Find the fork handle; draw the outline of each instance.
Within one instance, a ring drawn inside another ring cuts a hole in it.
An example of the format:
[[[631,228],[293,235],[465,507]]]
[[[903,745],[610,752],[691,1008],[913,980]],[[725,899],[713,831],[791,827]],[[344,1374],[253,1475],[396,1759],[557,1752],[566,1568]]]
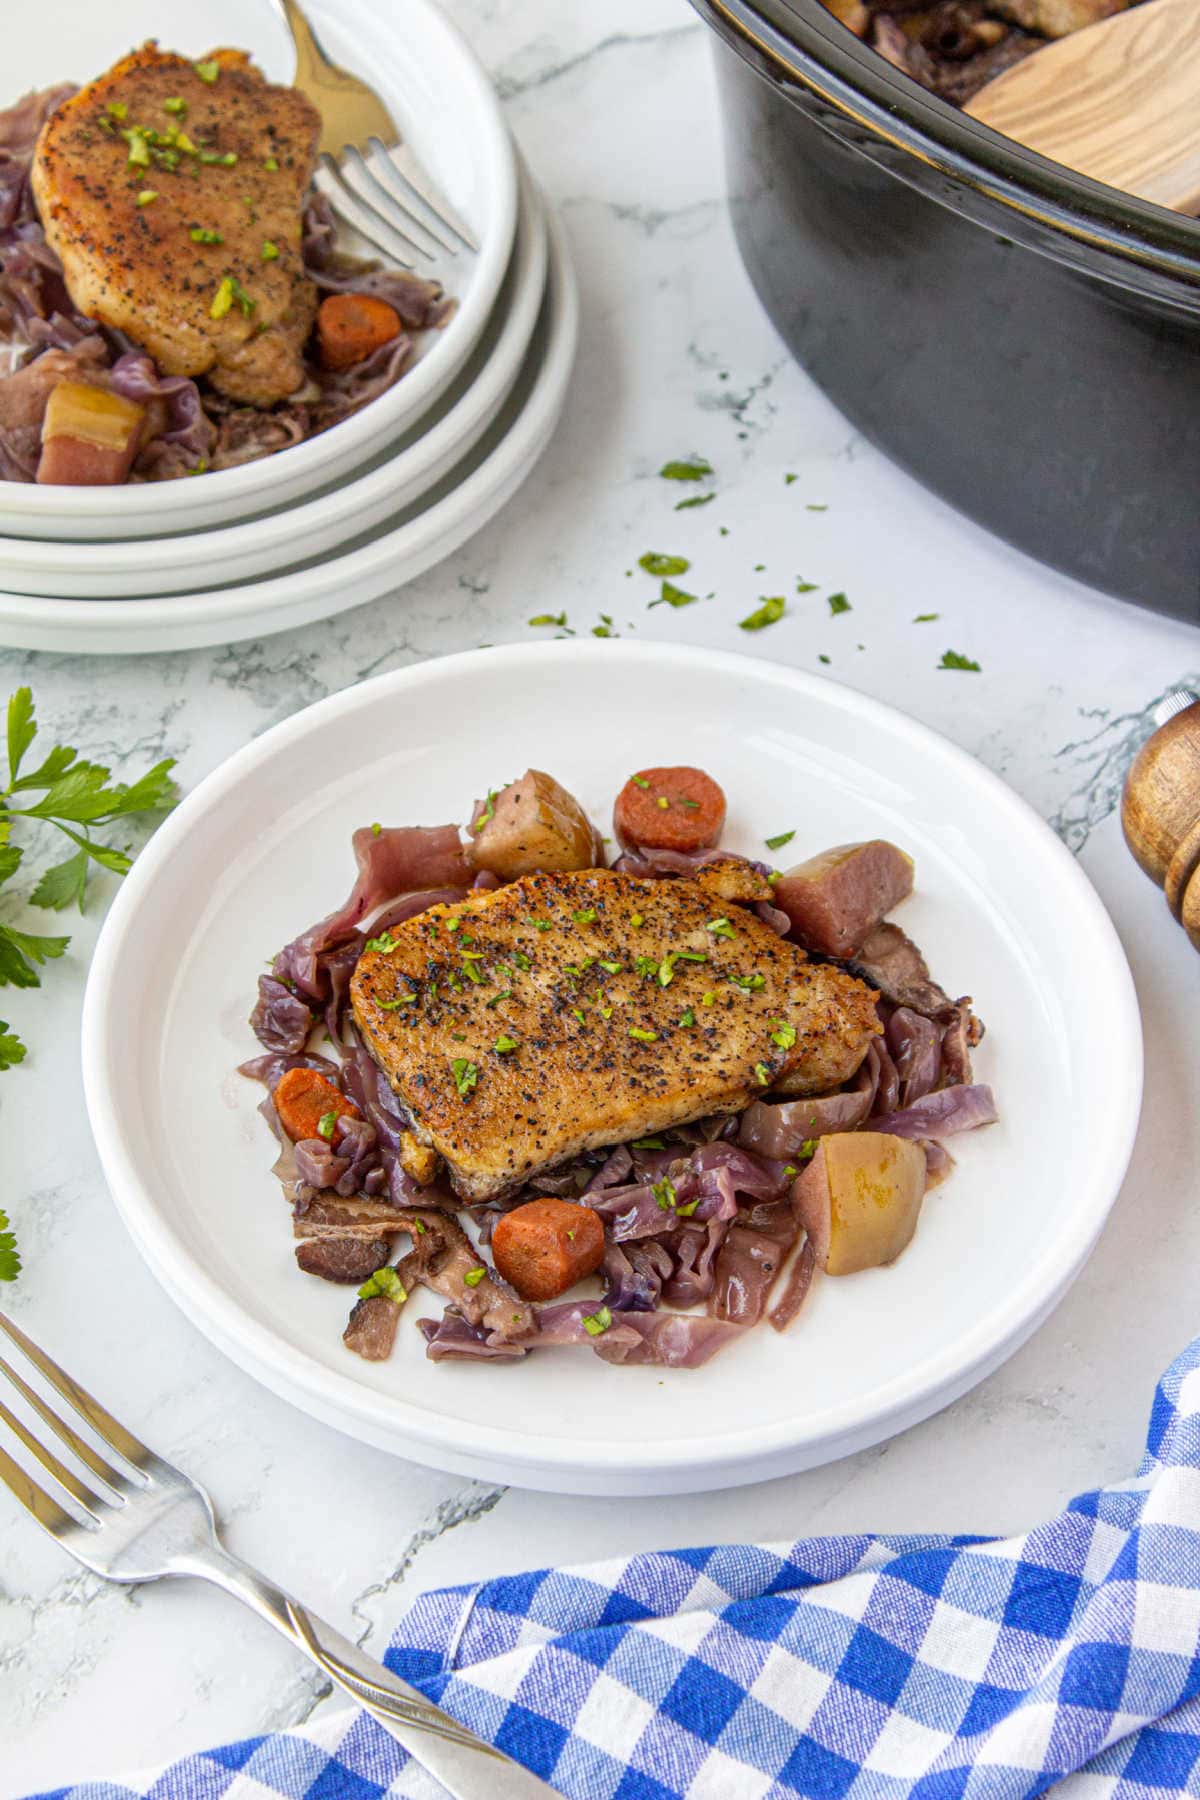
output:
[[[173,1572],[203,1578],[243,1601],[300,1649],[399,1742],[457,1800],[556,1800],[556,1791],[446,1713],[245,1562],[218,1546],[199,1550],[175,1562]]]

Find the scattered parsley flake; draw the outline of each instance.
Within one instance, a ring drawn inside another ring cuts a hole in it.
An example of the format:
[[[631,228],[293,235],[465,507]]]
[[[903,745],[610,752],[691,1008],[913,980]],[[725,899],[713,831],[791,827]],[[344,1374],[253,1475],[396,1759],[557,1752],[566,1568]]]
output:
[[[395,1268],[386,1265],[373,1273],[358,1291],[359,1297],[365,1299],[380,1297],[390,1299],[398,1306],[403,1304],[408,1298],[408,1294]]]
[[[573,915],[574,922],[581,925],[587,925],[595,922],[597,916],[595,908],[588,908],[575,911]]]
[[[277,245],[272,240],[264,240],[261,246],[260,259],[265,262],[278,259],[280,253]]]
[[[787,472],[784,476],[785,485],[789,486],[795,483],[798,479],[798,474],[791,472]]]
[[[378,822],[372,822],[370,829],[373,836],[377,837],[382,834],[382,825]]]
[[[511,997],[512,991],[507,989],[499,992],[486,1001],[486,1006],[490,1008],[494,1007],[504,1000]]]
[[[777,1028],[772,1033],[772,1040],[780,1049],[789,1050],[795,1046],[797,1039],[797,1032],[795,1027],[789,1023],[781,1022]]]
[[[486,1267],[478,1266],[467,1271],[463,1277],[464,1283],[469,1287],[474,1288],[480,1285],[486,1274]]]
[[[737,935],[728,918],[720,917],[706,922],[705,929],[715,936],[731,939]]]
[[[0,1208],[0,1281],[12,1282],[17,1279],[22,1266],[14,1235],[9,1227],[9,1220],[5,1212]]]
[[[644,915],[639,912],[631,915],[630,923],[632,927],[636,929],[641,927],[644,923]]]
[[[586,1332],[591,1336],[595,1337],[601,1335],[608,1330],[612,1323],[612,1315],[610,1309],[606,1306],[601,1306],[594,1314],[582,1316],[582,1323]]]
[[[676,1191],[673,1184],[668,1177],[664,1177],[660,1180],[652,1184],[652,1191],[659,1209],[665,1211],[674,1209],[676,1201]]]
[[[657,1150],[665,1148],[665,1140],[658,1136],[648,1136],[633,1140],[631,1147],[635,1149],[647,1149]]]
[[[502,1035],[496,1039],[493,1048],[498,1054],[507,1054],[518,1048],[518,1041],[510,1036]]]
[[[639,775],[634,775],[629,778],[635,785],[644,790],[648,789],[650,785],[647,779]]]
[[[690,1027],[695,1025],[695,1015],[693,1009],[689,1008],[684,1011],[680,1018],[679,1023],[680,1027]]]
[[[836,616],[852,610],[851,604],[844,592],[839,592],[829,595],[828,601],[831,616]]]
[[[530,627],[550,627],[565,628],[567,624],[567,617],[565,610],[557,614],[544,613],[530,617],[527,622]]]
[[[215,84],[219,78],[220,66],[216,60],[208,60],[194,64],[194,71],[201,81],[209,85]]]
[[[816,591],[818,584],[797,578],[796,591],[800,595],[811,592]]]
[[[696,602],[700,596],[680,588],[669,580],[663,580],[659,597],[647,603],[649,608],[666,603],[674,609],[678,609]]]
[[[451,1064],[451,1068],[459,1098],[465,1101],[478,1082],[478,1069],[474,1063],[464,1058],[454,1058]]]
[[[333,1137],[339,1115],[337,1111],[331,1110],[321,1116],[317,1128],[319,1136],[327,1141],[331,1141]]]
[[[706,505],[716,497],[715,492],[688,497],[676,503],[674,510],[686,510]]]
[[[700,481],[712,476],[714,471],[710,463],[702,456],[695,456],[689,459],[680,459],[670,460],[661,467],[659,473],[662,478],[679,481]]]
[[[495,815],[494,803],[498,790],[489,790],[484,806],[479,816],[471,828],[475,834],[479,834]]]
[[[831,658],[822,652],[818,657],[818,661],[823,664],[828,665],[831,663]]]
[[[762,629],[776,622],[783,617],[786,609],[786,602],[784,596],[764,597],[760,606],[746,617],[739,621],[740,628],[748,631]]]
[[[224,242],[222,234],[212,228],[192,227],[189,232],[189,237],[193,243],[208,245],[218,245]],[[231,301],[233,296],[231,291]]]
[[[691,564],[687,558],[672,554],[648,551],[638,559],[638,566],[651,576],[664,577],[685,574],[688,570]]]
[[[368,940],[365,946],[367,952],[378,952],[382,954],[389,954],[398,948],[399,940],[392,937],[391,933],[386,931],[379,936]]]
[[[817,512],[823,512],[829,509],[827,504],[813,504],[811,503],[806,505],[806,510]]]
[[[644,1042],[656,1041],[659,1035],[656,1031],[634,1026],[629,1028],[629,1035],[631,1039]]]
[[[943,653],[941,662],[937,665],[939,669],[973,672],[981,672],[981,664],[953,650],[948,650]]]
[[[770,1072],[768,1068],[765,1064],[761,1062],[755,1065],[754,1072],[757,1081],[759,1085],[766,1086],[770,1084]]]
[[[914,623],[934,622],[940,620],[940,614],[935,612],[916,615],[913,620]]]
[[[811,1138],[804,1141],[800,1147],[799,1154],[802,1158],[809,1159],[816,1153],[820,1140],[816,1138]]]
[[[764,840],[765,846],[772,850],[777,850],[792,841],[795,835],[795,830],[791,829]]]

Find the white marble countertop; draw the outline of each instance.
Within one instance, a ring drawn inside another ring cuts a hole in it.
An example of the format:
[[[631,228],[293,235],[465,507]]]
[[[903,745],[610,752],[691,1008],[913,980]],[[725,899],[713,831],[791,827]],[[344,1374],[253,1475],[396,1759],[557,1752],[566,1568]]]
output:
[[[601,9],[540,0],[448,0],[500,85],[514,129],[567,224],[584,291],[584,342],[565,418],[545,460],[498,521],[402,593],[299,633],[204,652],[118,661],[0,653],[6,688],[31,681],[47,725],[94,756],[138,762],[173,753],[190,785],[249,737],[315,699],[375,672],[482,643],[528,639],[530,614],[563,609],[581,631],[609,612],[619,632],[756,652],[831,676],[907,709],[982,758],[1034,804],[1078,853],[1116,920],[1134,968],[1147,1028],[1147,1097],[1135,1163],[1102,1241],[1068,1299],[1006,1367],[938,1417],[885,1445],[821,1470],[743,1491],[672,1501],[580,1501],[470,1484],[353,1445],[264,1392],[200,1338],[158,1289],[114,1216],[89,1139],[77,1065],[78,1014],[95,918],[76,924],[71,952],[38,994],[6,992],[2,1009],[32,1045],[28,1063],[0,1079],[4,1201],[20,1233],[26,1271],[3,1303],[150,1440],[210,1486],[231,1542],[376,1651],[413,1589],[542,1563],[690,1542],[875,1528],[1008,1531],[1030,1523],[1070,1492],[1132,1471],[1156,1375],[1196,1329],[1200,1218],[1193,1195],[1200,1113],[1195,954],[1123,847],[1114,811],[1125,766],[1156,698],[1179,681],[1200,681],[1200,641],[1193,630],[1099,597],[1009,551],[929,497],[864,443],[790,362],[745,279],[730,238],[706,35],[683,0],[611,0]],[[0,1800],[303,1720],[326,1702],[315,1675],[248,1613],[191,1583],[124,1591],[85,1577],[0,1495]],[[683,611],[646,610],[647,587],[625,573],[647,547],[687,553],[712,600]],[[799,575],[847,591],[854,611],[833,620],[819,592],[755,640],[736,629],[749,605]],[[654,472],[667,457],[702,451],[718,469],[719,503],[675,515]],[[937,670],[947,646],[978,659],[980,675]]]

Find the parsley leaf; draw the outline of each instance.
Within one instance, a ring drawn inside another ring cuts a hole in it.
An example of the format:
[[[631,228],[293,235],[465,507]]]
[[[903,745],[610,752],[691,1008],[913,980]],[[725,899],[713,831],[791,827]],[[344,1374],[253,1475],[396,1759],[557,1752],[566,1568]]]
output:
[[[786,603],[784,596],[765,597],[758,608],[738,623],[743,630],[759,630],[776,622],[785,615]]]
[[[638,566],[651,576],[664,577],[685,574],[688,570],[691,564],[687,558],[672,554],[648,551],[638,559]]]
[[[7,741],[10,785],[16,781],[21,763],[37,733],[31,689],[22,686],[11,697],[8,704],[7,725]]]
[[[23,1061],[26,1055],[26,1048],[18,1036],[10,1031],[7,1022],[0,1020],[0,1069],[8,1069]]]
[[[567,617],[565,610],[557,614],[544,613],[530,617],[527,622],[530,627],[552,626],[563,628],[567,623]]]
[[[827,597],[831,615],[835,616],[853,610],[844,592],[837,592]]]
[[[676,503],[674,510],[684,510],[699,507],[707,504],[716,497],[715,492],[711,492],[706,494],[691,496]]]
[[[981,664],[953,650],[948,650],[943,653],[941,662],[937,665],[939,669],[944,669],[974,672],[981,672]]]
[[[916,615],[913,620],[914,623],[933,622],[939,620],[940,614],[935,612]]]
[[[766,847],[773,850],[781,848],[790,842],[795,837],[795,830],[791,829],[764,840]]]

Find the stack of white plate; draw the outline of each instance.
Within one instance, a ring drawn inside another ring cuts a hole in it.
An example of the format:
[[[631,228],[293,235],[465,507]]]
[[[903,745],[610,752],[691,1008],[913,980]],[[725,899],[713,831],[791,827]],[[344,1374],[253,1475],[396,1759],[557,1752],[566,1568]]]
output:
[[[445,328],[424,334],[411,368],[392,389],[322,435],[254,463],[171,482],[77,489],[0,481],[0,644],[99,653],[191,648],[277,631],[330,615],[396,589],[452,552],[504,506],[549,441],[564,399],[577,339],[578,301],[563,237],[516,152],[487,76],[432,0],[406,0],[402,13],[369,0],[306,0],[328,55],[376,85],[423,166],[473,232],[479,246],[417,267],[440,280],[458,306]],[[91,77],[148,36],[192,56],[224,43],[247,48],[273,80],[291,79],[293,48],[267,0],[127,0],[118,8],[97,8],[88,0],[42,0],[12,21],[0,106],[32,87]]]

